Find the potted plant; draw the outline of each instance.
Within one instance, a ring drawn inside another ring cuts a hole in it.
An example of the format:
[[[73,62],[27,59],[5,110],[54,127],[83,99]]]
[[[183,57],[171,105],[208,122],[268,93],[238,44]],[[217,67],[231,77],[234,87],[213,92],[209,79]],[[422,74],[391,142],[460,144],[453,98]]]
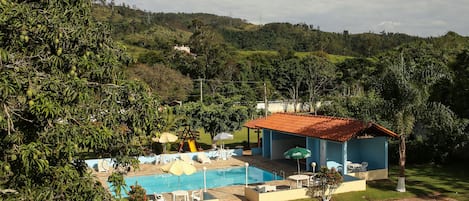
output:
[[[338,187],[342,184],[343,180],[343,178],[341,174],[334,168],[329,169],[326,167],[321,167],[320,171],[317,173],[315,177],[315,181],[313,181],[313,185],[309,186],[308,192],[309,196],[314,197],[320,197],[322,201],[329,201],[332,197],[332,195]]]

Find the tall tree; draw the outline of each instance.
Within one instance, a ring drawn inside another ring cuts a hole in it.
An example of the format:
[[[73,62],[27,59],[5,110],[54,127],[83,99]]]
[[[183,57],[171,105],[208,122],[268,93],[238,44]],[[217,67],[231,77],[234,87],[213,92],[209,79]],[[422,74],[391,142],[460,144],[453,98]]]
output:
[[[0,140],[0,186],[20,192],[5,199],[10,200],[108,200],[113,199],[101,184],[97,183],[87,170],[82,153],[92,152],[99,157],[105,156],[114,158],[116,164],[129,164],[136,165],[137,161],[129,156],[141,153],[143,149],[139,139],[155,128],[159,119],[157,111],[158,102],[147,86],[139,82],[124,79],[122,65],[131,62],[118,44],[114,43],[107,28],[99,24],[95,24],[91,18],[91,2],[86,0],[70,1],[0,1]]]
[[[139,79],[147,83],[155,93],[157,91],[161,101],[168,102],[179,100],[183,101],[186,100],[193,87],[192,80],[188,77],[183,75],[178,71],[172,69],[160,64],[155,65],[151,67],[144,64],[138,64],[128,69],[127,72],[130,74],[131,78]]]
[[[433,51],[432,47],[426,44],[413,44],[401,48],[381,58],[381,63],[385,66],[383,85],[383,94],[385,99],[391,102],[394,113],[394,120],[395,126],[399,135],[399,163],[400,169],[397,190],[401,192],[405,192],[406,140],[412,133],[416,122],[416,118],[422,110],[431,108],[435,111],[443,107],[432,107],[440,105],[439,103],[432,104],[429,100],[429,96],[433,85],[443,78],[447,77],[446,70],[444,70],[445,65],[445,61],[437,59],[439,52]]]
[[[223,38],[209,27],[204,24],[199,20],[193,20],[191,27],[193,30],[193,35],[189,38],[189,42],[191,49],[196,55],[196,60],[198,64],[199,73],[198,77],[201,78],[211,79],[215,78],[221,74],[224,68],[226,63],[230,60],[230,53],[226,50],[229,50],[228,46],[223,43]],[[196,75],[190,75],[194,77]]]
[[[306,74],[304,67],[300,63],[300,59],[296,58],[286,58],[288,59],[280,58],[277,63],[276,81],[274,83],[278,89],[283,91],[293,101],[294,107],[294,111],[297,112],[297,107],[299,100],[301,87],[305,80]]]
[[[181,113],[185,115],[186,117],[184,124],[189,125],[193,128],[203,128],[205,132],[210,134],[212,140],[218,132],[231,131],[241,129],[243,124],[249,117],[249,111],[247,107],[236,104],[238,100],[234,98],[232,99],[222,97],[222,96],[217,95],[205,104],[198,102],[188,103],[183,105]]]
[[[335,65],[323,58],[315,56],[311,56],[303,59],[302,64],[306,70],[307,74],[305,78],[305,82],[307,87],[309,103],[310,104],[309,108],[310,112],[314,112],[317,113],[315,106],[315,101],[316,103],[318,97],[326,92],[327,87],[332,88],[333,82],[337,74]]]

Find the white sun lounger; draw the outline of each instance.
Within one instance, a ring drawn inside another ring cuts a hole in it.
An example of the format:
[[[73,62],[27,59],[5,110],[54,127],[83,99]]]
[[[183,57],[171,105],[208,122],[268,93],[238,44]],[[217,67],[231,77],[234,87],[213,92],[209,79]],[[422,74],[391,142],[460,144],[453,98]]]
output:
[[[209,159],[206,154],[204,153],[206,152],[198,152],[197,157],[198,162],[203,163],[201,164],[207,163],[211,163],[210,157]]]
[[[192,158],[191,158],[186,154],[180,154],[180,156],[179,156],[181,160],[186,162],[192,165],[194,164]]]
[[[109,171],[109,162],[107,160],[101,159],[98,162],[98,171],[101,172],[105,172]]]

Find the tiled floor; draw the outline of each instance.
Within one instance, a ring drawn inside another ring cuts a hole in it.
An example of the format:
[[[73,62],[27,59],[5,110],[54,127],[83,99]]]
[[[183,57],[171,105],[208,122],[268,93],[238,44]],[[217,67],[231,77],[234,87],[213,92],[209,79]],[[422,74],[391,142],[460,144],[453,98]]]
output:
[[[223,168],[237,166],[244,166],[246,162],[252,165],[281,175],[280,172],[285,172],[286,176],[294,174],[296,170],[296,163],[292,160],[276,160],[272,161],[258,156],[244,155],[246,156],[233,157],[227,160],[212,160],[212,163],[208,164],[201,164],[195,161],[194,165],[198,170],[202,170],[204,166],[208,169]],[[225,201],[233,201],[246,200],[244,197],[244,185],[239,186],[231,186],[211,189],[207,189],[208,192],[218,199]],[[129,176],[159,174],[163,173],[160,165],[146,164],[141,164],[139,169],[128,173],[127,176]],[[292,185],[291,181],[285,180],[278,180],[276,181],[266,182],[267,184],[288,186]],[[101,182],[107,187],[107,183],[106,181],[110,173],[98,173],[94,173]],[[173,200],[171,194],[164,194],[165,200],[169,201]],[[150,194],[153,192],[148,192],[146,193]],[[153,196],[149,197],[153,199]]]

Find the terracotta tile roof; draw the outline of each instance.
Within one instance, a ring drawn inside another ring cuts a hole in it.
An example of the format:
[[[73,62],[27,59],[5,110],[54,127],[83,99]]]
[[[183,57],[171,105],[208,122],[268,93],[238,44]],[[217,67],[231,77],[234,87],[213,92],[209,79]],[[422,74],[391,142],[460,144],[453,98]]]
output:
[[[275,113],[270,116],[248,121],[244,126],[251,128],[262,128],[300,135],[329,140],[343,142],[350,140],[351,138],[364,132],[368,133],[371,131],[373,135],[381,135],[393,137],[397,137],[397,134],[381,126],[374,123],[366,123],[362,121],[353,119],[324,116],[310,115],[287,113]],[[367,130],[370,128],[374,128],[372,130]]]
[[[257,123],[261,121],[265,120],[265,117],[262,117],[257,119],[251,120],[249,121],[244,124],[244,127],[256,129],[254,128],[260,128],[256,126]]]

